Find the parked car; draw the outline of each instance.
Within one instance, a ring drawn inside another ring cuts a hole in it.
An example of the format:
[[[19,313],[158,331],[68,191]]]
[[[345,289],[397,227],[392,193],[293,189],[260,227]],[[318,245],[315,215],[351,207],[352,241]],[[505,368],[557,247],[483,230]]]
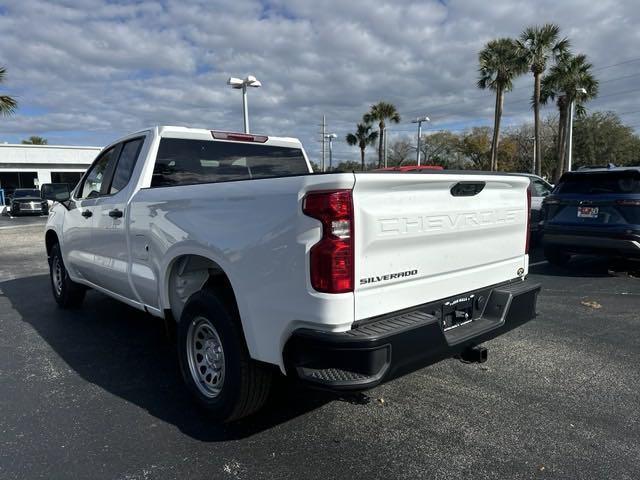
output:
[[[54,298],[62,308],[80,304],[88,286],[177,325],[179,365],[186,385],[198,402],[223,422],[240,418],[258,409],[264,403],[275,371],[319,387],[340,390],[364,390],[397,375],[456,354],[477,362],[486,359],[486,350],[477,345],[534,318],[539,285],[526,280],[528,264],[528,180],[520,177],[499,175],[359,173],[314,174],[302,147],[297,139],[173,127],[158,127],[129,135],[104,148],[72,193],[58,191],[45,235]]]
[[[539,224],[541,219],[541,213],[543,200],[550,194],[554,187],[544,179],[534,174],[521,174],[529,178],[531,189],[531,235],[533,240],[538,240],[541,233]]]
[[[48,202],[42,198],[38,189],[16,189],[13,193],[10,204],[12,216],[16,216],[30,214],[47,215],[49,210]]]
[[[640,258],[640,167],[612,167],[607,168],[583,169],[566,173],[562,177],[552,193],[543,202],[542,224],[544,252],[548,262],[557,265],[564,265],[570,260],[572,253],[595,254],[628,258]]]

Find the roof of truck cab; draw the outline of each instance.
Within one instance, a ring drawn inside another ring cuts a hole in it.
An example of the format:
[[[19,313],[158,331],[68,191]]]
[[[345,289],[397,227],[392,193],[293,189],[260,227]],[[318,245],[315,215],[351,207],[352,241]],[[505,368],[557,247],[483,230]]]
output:
[[[181,126],[157,126],[159,136],[174,135],[179,138],[181,134],[193,138],[194,135],[207,137],[211,139],[211,131],[230,133],[245,134],[242,132],[232,132],[226,129],[222,129],[214,128],[210,129],[198,128],[193,128]],[[262,133],[252,132],[250,133],[254,135],[265,135],[268,139],[266,144],[272,144],[276,143],[281,145],[288,144],[297,146],[301,146],[301,143],[299,139],[291,137],[285,137],[273,136]],[[145,129],[143,131],[147,131],[150,129]]]

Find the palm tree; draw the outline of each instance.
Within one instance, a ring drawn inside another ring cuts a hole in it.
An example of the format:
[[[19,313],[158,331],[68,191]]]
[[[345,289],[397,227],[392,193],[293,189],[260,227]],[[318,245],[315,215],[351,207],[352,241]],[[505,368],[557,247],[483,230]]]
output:
[[[504,94],[512,89],[514,78],[522,74],[527,70],[527,66],[519,54],[515,40],[507,38],[500,38],[489,42],[479,54],[479,78],[476,86],[481,89],[490,89],[496,92],[494,115],[494,125],[490,159],[491,171],[498,170],[497,160],[501,117],[503,112]]]
[[[17,101],[13,98],[9,96],[5,95],[0,95],[0,115],[6,116],[10,115],[14,112],[17,107]],[[0,67],[0,85],[5,81],[6,71],[5,67]]]
[[[544,104],[551,100],[555,100],[559,111],[557,151],[557,165],[554,178],[556,182],[565,170],[566,132],[569,109],[572,101],[576,100],[576,110],[579,116],[584,114],[584,103],[596,97],[598,93],[599,83],[591,72],[592,64],[587,61],[586,55],[565,55],[557,64],[550,68],[549,72],[543,79],[541,83],[541,94],[540,101]],[[584,88],[584,92],[578,90]]]
[[[365,169],[365,150],[368,145],[373,145],[378,137],[378,132],[374,131],[371,131],[372,127],[370,123],[358,123],[357,125],[356,132],[347,134],[346,141],[349,145],[353,146],[357,145],[360,149],[361,153],[361,168],[363,172]]]
[[[536,174],[541,175],[541,163],[540,118],[539,112],[540,102],[541,77],[547,67],[547,63],[551,60],[557,61],[568,52],[569,40],[565,38],[559,39],[560,28],[553,24],[546,24],[542,26],[529,27],[523,31],[517,43],[518,49],[523,60],[530,69],[534,77],[534,92],[532,101],[534,110],[534,130],[536,161]]]
[[[22,140],[21,144],[41,145],[47,145],[49,141],[45,138],[38,136],[31,136],[28,139]]]
[[[370,111],[363,116],[363,120],[365,124],[373,123],[377,121],[379,128],[379,133],[378,138],[379,142],[378,151],[378,167],[382,166],[383,156],[383,145],[385,133],[385,120],[389,120],[395,123],[400,123],[400,116],[396,108],[393,104],[382,101],[371,106]]]

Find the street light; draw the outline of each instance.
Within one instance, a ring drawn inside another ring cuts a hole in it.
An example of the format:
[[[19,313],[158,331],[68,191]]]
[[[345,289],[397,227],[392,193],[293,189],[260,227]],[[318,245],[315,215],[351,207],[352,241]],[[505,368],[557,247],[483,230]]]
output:
[[[429,117],[425,116],[421,117],[419,117],[412,121],[412,123],[416,123],[418,124],[418,128],[417,151],[417,165],[419,166],[421,163],[421,153],[420,149],[421,137],[421,126],[423,122],[430,122],[430,121]]]
[[[568,121],[568,133],[566,150],[567,162],[567,171],[571,171],[572,167],[572,147],[573,125],[575,106],[576,99],[576,95],[574,95],[570,105],[570,111]],[[576,94],[581,94],[586,95],[587,93],[586,89],[581,87],[576,89]]]
[[[261,87],[261,82],[257,80],[255,76],[249,75],[244,79],[234,77],[230,77],[226,83],[235,89],[242,89],[243,107],[244,129],[244,133],[249,133],[248,104],[247,103],[247,86],[256,88]]]
[[[333,139],[337,138],[337,136],[334,132],[329,134],[325,134],[325,138],[329,140],[329,171],[331,171],[332,165],[332,143]]]

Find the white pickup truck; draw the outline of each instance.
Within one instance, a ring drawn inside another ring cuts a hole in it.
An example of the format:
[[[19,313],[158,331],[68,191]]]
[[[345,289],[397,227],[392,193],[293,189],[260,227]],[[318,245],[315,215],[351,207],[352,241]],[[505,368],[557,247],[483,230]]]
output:
[[[314,174],[299,140],[177,127],[155,127],[123,138],[104,148],[72,192],[65,185],[43,189],[46,198],[54,200],[45,231],[53,294],[61,308],[79,305],[87,288],[93,288],[152,315],[177,323],[179,361],[186,386],[217,420],[228,421],[251,414],[265,402],[274,372],[282,373],[324,388],[358,391],[455,354],[482,362],[487,352],[477,345],[533,318],[539,286],[524,279],[528,271],[529,179],[521,177],[471,173],[346,173]]]

